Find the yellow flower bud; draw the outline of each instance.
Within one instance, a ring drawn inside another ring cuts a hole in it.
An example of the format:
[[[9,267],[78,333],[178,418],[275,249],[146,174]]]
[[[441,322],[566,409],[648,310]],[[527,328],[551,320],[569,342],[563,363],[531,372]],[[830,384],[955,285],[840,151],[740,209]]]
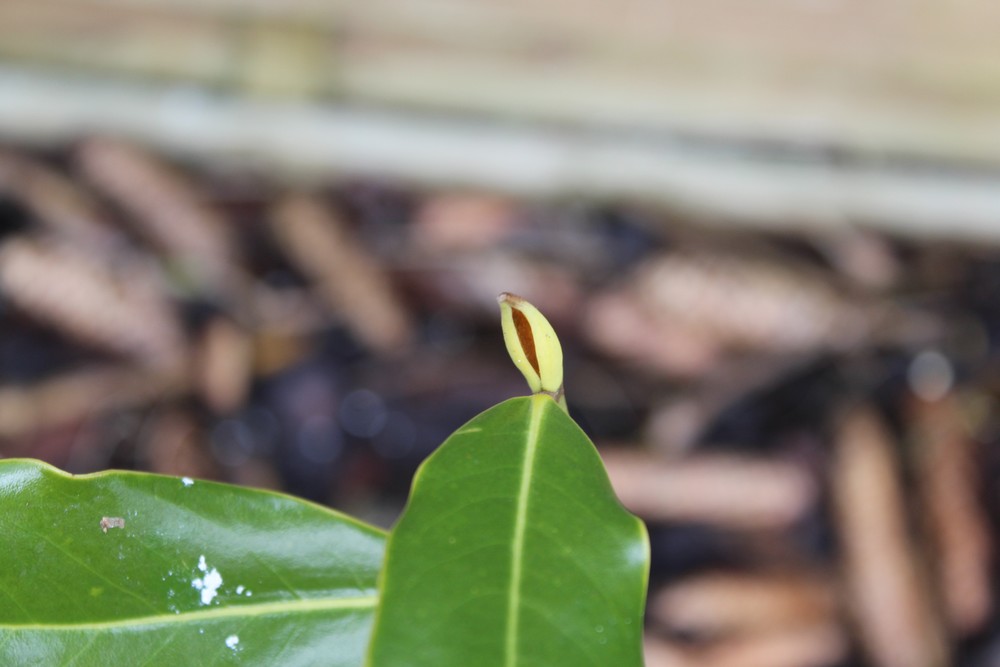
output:
[[[562,350],[554,329],[538,309],[522,298],[509,293],[502,293],[498,298],[501,311],[501,321],[506,347],[515,365],[525,377],[533,393],[549,394],[566,410],[563,384]]]

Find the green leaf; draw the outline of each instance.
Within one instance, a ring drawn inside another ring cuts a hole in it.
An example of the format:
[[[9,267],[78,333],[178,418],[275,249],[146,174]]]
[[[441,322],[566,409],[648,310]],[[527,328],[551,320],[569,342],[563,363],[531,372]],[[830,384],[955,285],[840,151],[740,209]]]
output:
[[[114,472],[74,477],[34,460],[3,460],[0,469],[0,665],[100,665],[338,665],[355,667],[363,662],[377,598],[377,575],[384,549],[384,533],[319,506],[274,493],[214,483],[136,473]]]
[[[456,432],[423,464],[415,479],[407,508],[389,538],[381,585],[381,598],[368,662],[375,667],[588,667],[642,667],[642,620],[648,572],[648,541],[643,523],[623,509],[614,495],[599,456],[583,432],[549,396],[539,395],[509,400],[481,414]]]

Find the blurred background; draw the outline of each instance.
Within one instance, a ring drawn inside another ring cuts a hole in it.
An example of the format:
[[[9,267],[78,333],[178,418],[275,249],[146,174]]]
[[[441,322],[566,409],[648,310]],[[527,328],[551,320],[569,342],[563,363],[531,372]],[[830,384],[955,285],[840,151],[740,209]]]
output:
[[[114,466],[285,490],[389,527],[402,507],[414,469],[447,435],[478,412],[527,388],[503,349],[496,294],[511,290],[545,311],[564,341],[569,410],[599,446],[622,501],[649,523],[653,553],[646,650],[648,667],[986,667],[1000,664],[996,543],[1000,515],[1000,40],[995,38],[1000,9],[991,2],[812,0],[594,1],[320,0],[3,0],[0,4],[0,457],[32,456],[81,474]]]

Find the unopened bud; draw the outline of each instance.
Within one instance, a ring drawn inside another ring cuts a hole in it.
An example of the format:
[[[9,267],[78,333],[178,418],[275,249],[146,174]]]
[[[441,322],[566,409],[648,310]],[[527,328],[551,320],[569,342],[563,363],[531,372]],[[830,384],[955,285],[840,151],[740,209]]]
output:
[[[506,346],[515,365],[525,377],[533,393],[550,394],[565,410],[566,406],[563,385],[563,363],[561,346],[553,328],[539,310],[522,298],[509,293],[502,293],[498,298],[501,311],[502,328]]]

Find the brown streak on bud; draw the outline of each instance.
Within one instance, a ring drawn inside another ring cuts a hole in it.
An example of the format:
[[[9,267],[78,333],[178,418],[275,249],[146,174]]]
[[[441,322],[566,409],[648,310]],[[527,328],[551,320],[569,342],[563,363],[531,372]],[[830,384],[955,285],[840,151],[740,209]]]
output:
[[[536,353],[531,326],[526,316],[516,307],[512,307],[512,311],[513,319],[518,338],[530,364],[537,374],[541,373],[539,364]]]

